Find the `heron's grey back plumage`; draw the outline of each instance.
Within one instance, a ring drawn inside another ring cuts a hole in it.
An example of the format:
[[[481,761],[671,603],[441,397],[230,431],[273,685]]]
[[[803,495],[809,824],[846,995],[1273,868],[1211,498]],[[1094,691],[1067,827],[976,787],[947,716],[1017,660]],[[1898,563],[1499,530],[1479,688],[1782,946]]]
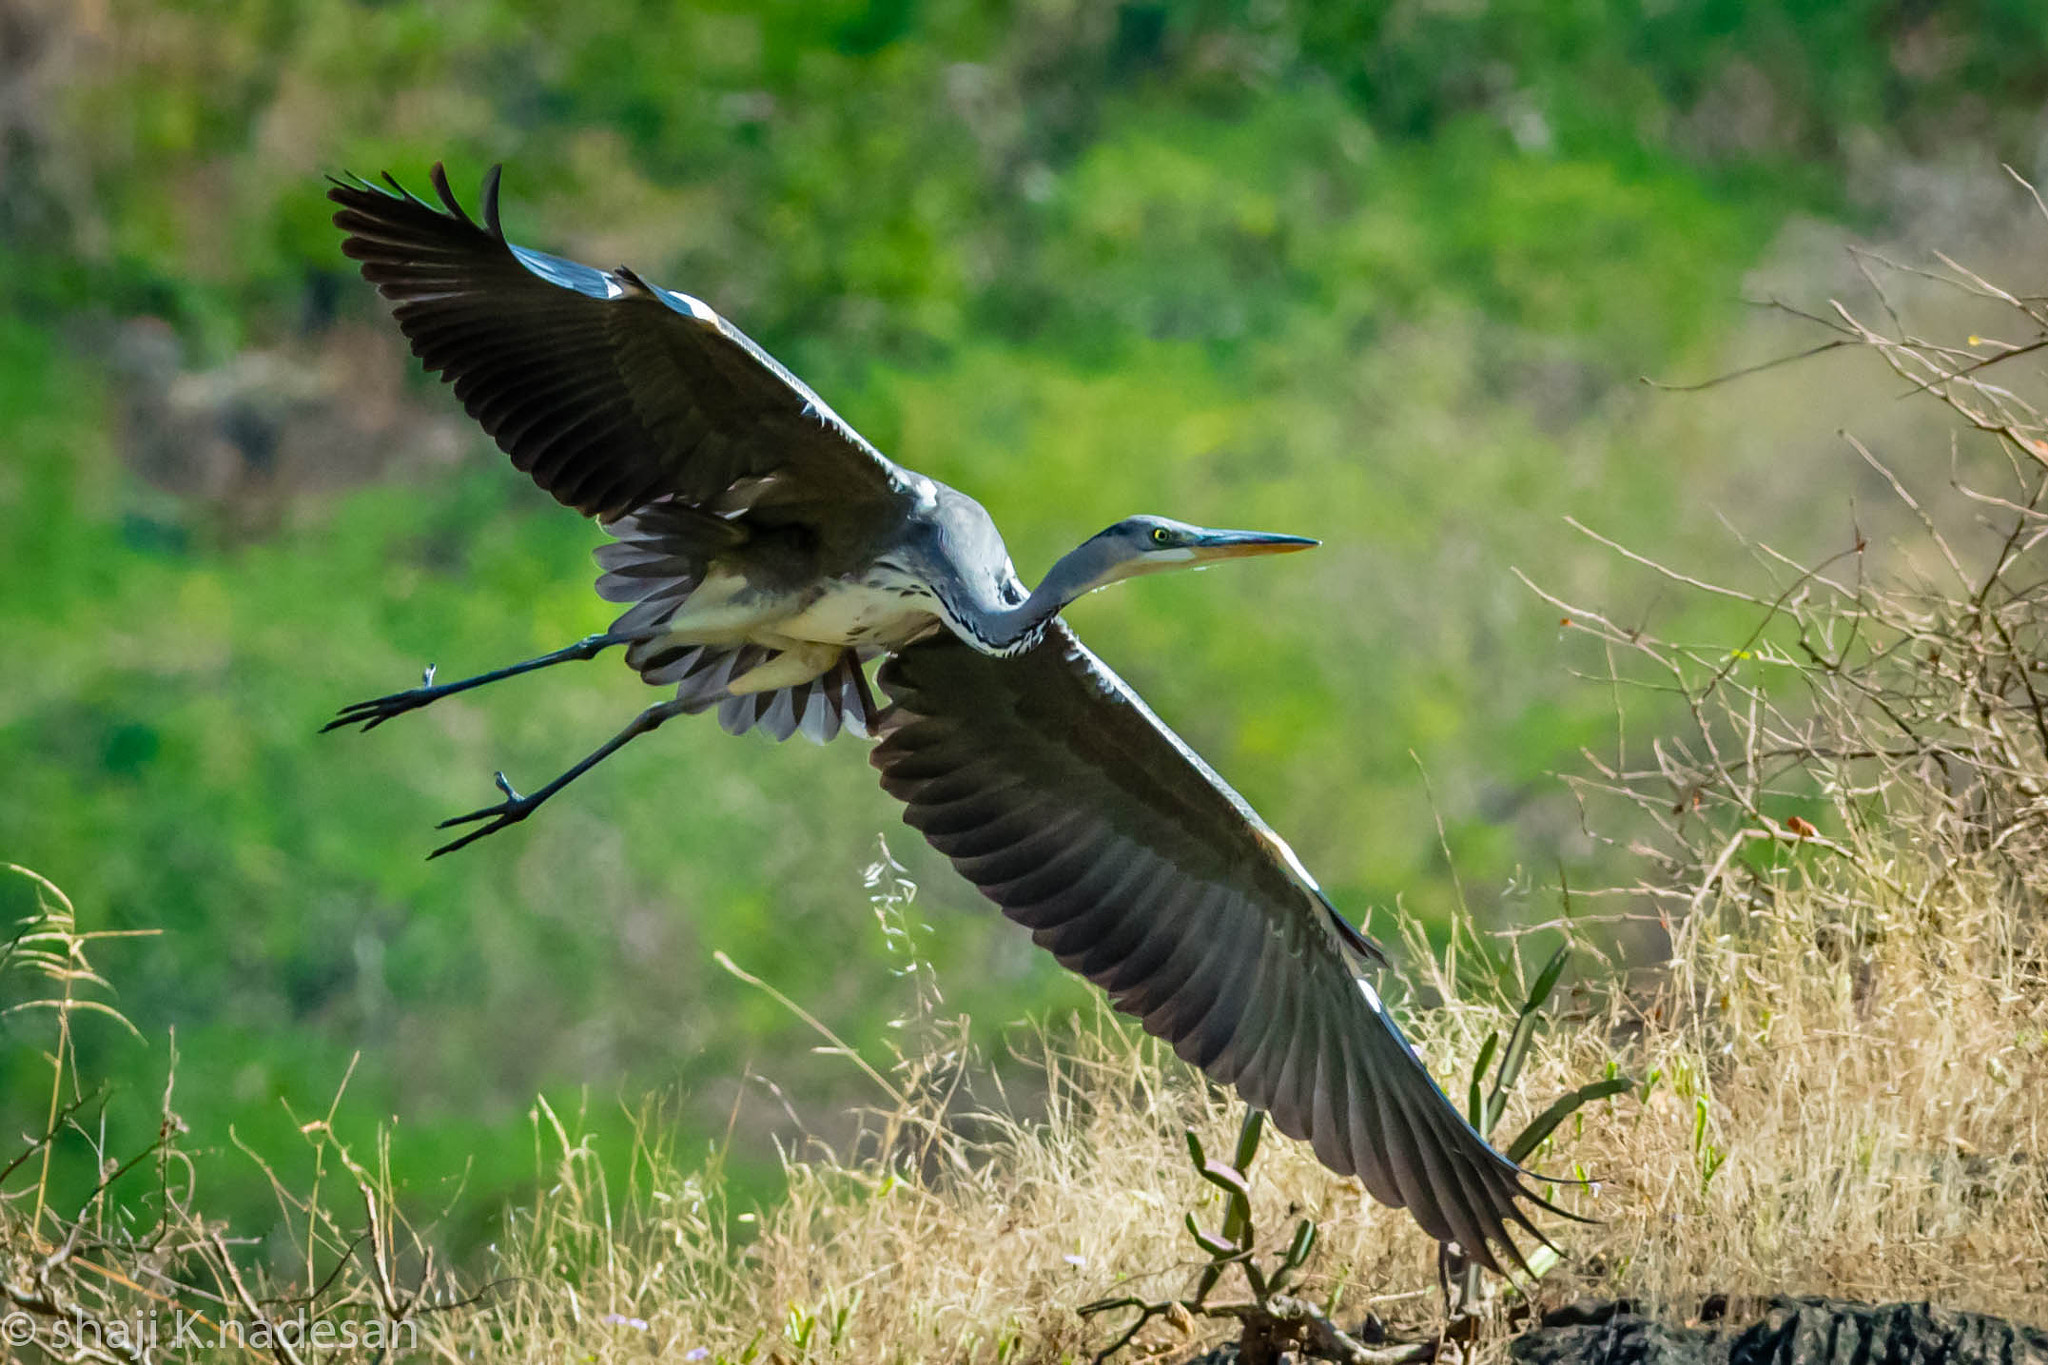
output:
[[[1038,646],[1012,659],[990,659],[946,635],[911,645],[883,663],[878,683],[890,702],[872,758],[887,791],[906,803],[905,818],[966,877],[1068,967],[1088,977],[1184,1058],[1270,1112],[1281,1132],[1310,1141],[1324,1165],[1359,1177],[1380,1202],[1409,1209],[1428,1233],[1493,1268],[1521,1260],[1509,1224],[1542,1239],[1519,1202],[1551,1208],[1452,1106],[1346,956],[1329,907],[1260,818],[1058,621]]]

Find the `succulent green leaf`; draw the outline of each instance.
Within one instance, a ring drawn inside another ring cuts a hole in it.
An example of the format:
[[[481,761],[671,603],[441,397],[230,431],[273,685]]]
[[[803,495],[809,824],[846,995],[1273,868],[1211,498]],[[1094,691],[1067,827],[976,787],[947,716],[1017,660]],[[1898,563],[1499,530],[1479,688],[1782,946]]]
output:
[[[1304,1218],[1298,1222],[1284,1259],[1285,1268],[1291,1269],[1300,1267],[1312,1252],[1318,1233],[1317,1225],[1311,1220]]]
[[[1570,951],[1568,944],[1560,947],[1539,973],[1520,1012],[1502,1060],[1494,1086],[1487,1100],[1487,1116],[1494,1120],[1503,1111],[1505,1098],[1514,1086],[1527,1055],[1542,1008],[1560,979]],[[1488,1128],[1480,1128],[1481,1133],[1488,1133]]]
[[[1485,1133],[1489,1126],[1488,1117],[1482,1095],[1482,1088],[1486,1074],[1500,1043],[1500,1033],[1496,1030],[1489,1032],[1480,1050],[1473,1067],[1468,1089],[1468,1106],[1467,1119],[1477,1131]]]
[[[1187,1231],[1200,1248],[1214,1258],[1225,1259],[1238,1255],[1241,1249],[1206,1232],[1199,1227],[1193,1214],[1189,1212],[1183,1220]]]
[[[1249,1187],[1242,1173],[1234,1168],[1214,1162],[1205,1162],[1199,1168],[1199,1172],[1204,1179],[1233,1195],[1248,1200],[1250,1195]]]
[[[1263,1109],[1249,1108],[1242,1122],[1231,1164],[1240,1172],[1249,1172],[1261,1140],[1265,1115]]]
[[[1507,1148],[1505,1154],[1513,1161],[1520,1162],[1539,1145],[1561,1122],[1586,1104],[1613,1097],[1629,1090],[1634,1084],[1629,1078],[1618,1076],[1587,1084],[1561,1097],[1527,1126]]]
[[[1568,944],[1560,946],[1540,972],[1532,985],[1524,1008],[1525,1012],[1535,1012],[1544,1006],[1560,980],[1569,957],[1570,948]]]

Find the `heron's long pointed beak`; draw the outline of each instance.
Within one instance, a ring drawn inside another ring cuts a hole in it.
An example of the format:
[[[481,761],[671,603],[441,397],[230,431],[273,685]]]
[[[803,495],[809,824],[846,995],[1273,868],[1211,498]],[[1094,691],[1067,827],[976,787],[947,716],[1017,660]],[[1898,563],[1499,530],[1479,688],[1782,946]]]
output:
[[[1194,561],[1201,563],[1257,555],[1298,552],[1321,544],[1317,539],[1290,535],[1242,531],[1210,531],[1192,547]]]

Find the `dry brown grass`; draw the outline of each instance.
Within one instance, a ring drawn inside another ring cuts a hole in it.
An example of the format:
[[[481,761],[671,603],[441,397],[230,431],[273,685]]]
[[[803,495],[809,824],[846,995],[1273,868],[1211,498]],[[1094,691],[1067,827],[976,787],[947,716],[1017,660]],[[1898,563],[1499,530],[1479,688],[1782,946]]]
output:
[[[1826,1292],[1872,1299],[1917,1298],[2036,1319],[2048,1297],[2048,801],[2048,593],[2040,563],[2048,425],[2012,373],[2048,333],[2045,309],[1955,269],[1946,280],[2000,312],[2017,336],[1947,347],[1838,313],[1826,325],[1953,409],[1988,448],[1989,489],[1953,479],[1942,506],[1962,509],[1958,532],[1885,471],[1921,537],[1887,557],[1858,542],[1828,565],[1801,567],[1756,546],[1762,588],[1700,584],[1642,557],[1639,567],[1736,611],[1736,637],[1688,646],[1560,602],[1602,686],[1648,695],[1658,739],[1593,756],[1576,780],[1593,831],[1625,839],[1638,879],[1555,923],[1616,970],[1586,972],[1576,1008],[1540,1039],[1518,1093],[1519,1116],[1616,1065],[1640,1082],[1633,1096],[1585,1112],[1537,1155],[1538,1166],[1600,1177],[1598,1192],[1564,1196],[1605,1221],[1559,1232],[1573,1259],[1534,1290],[1539,1301],[1614,1293],[1684,1312],[1711,1293]],[[726,1358],[1058,1360],[1086,1357],[1114,1334],[1073,1311],[1096,1297],[1181,1293],[1202,1259],[1177,1222],[1220,1197],[1190,1172],[1178,1136],[1186,1123],[1227,1151],[1232,1110],[1184,1068],[1105,1017],[1032,1035],[1022,1052],[1043,1070],[1043,1116],[950,1099],[965,1062],[956,1049],[913,1061],[867,1155],[792,1160],[790,1197],[737,1235],[709,1195],[654,1159],[626,1224],[594,1240],[577,1300],[558,1291],[531,1256],[584,1225],[574,1157],[505,1268],[527,1278],[486,1318],[526,1355],[708,1352]],[[1269,1143],[1254,1178],[1260,1226],[1283,1237],[1299,1209],[1323,1226],[1308,1296],[1428,1322],[1437,1302],[1433,1248],[1404,1216],[1376,1207],[1294,1145]],[[1445,1003],[1414,1018],[1413,1034],[1440,1076],[1459,1077],[1503,1013],[1437,969],[1426,983]],[[1185,1352],[1197,1344],[1163,1321],[1139,1339],[1149,1350]]]
[[[1536,1291],[1542,1304],[1589,1294],[1628,1295],[1685,1313],[1709,1293],[1821,1292],[1875,1299],[1919,1299],[2037,1319],[2048,1288],[2048,1030],[2040,963],[2014,953],[2014,904],[1991,886],[1944,894],[1938,918],[1891,894],[1870,896],[1852,871],[1844,884],[1813,876],[1783,889],[1773,914],[1687,938],[1677,972],[1709,1007],[1689,1015],[1619,1006],[1560,1027],[1538,1045],[1521,1090],[1543,1099],[1621,1060],[1648,1093],[1591,1111],[1538,1157],[1542,1166],[1603,1176],[1598,1195],[1565,1198],[1607,1221],[1559,1231],[1572,1259]],[[692,1177],[651,1153],[621,1223],[600,1229],[589,1155],[557,1132],[560,1178],[504,1252],[509,1283],[487,1314],[449,1322],[458,1343],[487,1335],[519,1358],[668,1359],[700,1347],[724,1359],[1084,1361],[1116,1334],[1074,1311],[1099,1296],[1184,1294],[1203,1258],[1178,1224],[1186,1209],[1215,1224],[1220,1199],[1189,1170],[1179,1133],[1192,1123],[1213,1151],[1228,1150],[1235,1109],[1106,1017],[1030,1039],[1026,1051],[1045,1067],[1046,1113],[1032,1122],[985,1110],[943,1119],[936,1096],[888,1113],[898,1159],[793,1159],[789,1196],[751,1227],[731,1223],[712,1174]],[[1281,1238],[1298,1212],[1319,1220],[1323,1236],[1305,1290],[1348,1323],[1366,1313],[1426,1324],[1438,1313],[1433,1247],[1405,1216],[1376,1206],[1294,1144],[1269,1142],[1253,1174],[1259,1227]],[[1497,1010],[1457,1004],[1417,1020],[1440,1075],[1473,1052]],[[1142,1348],[1179,1354],[1231,1334],[1222,1326],[1192,1333],[1161,1321],[1139,1338]]]
[[[1623,736],[1573,778],[1595,837],[1611,838],[1631,877],[1544,925],[1461,939],[1462,972],[1421,968],[1440,1005],[1413,1013],[1411,1033],[1440,1077],[1461,1078],[1504,1003],[1474,957],[1516,961],[1524,933],[1564,933],[1582,948],[1572,1001],[1537,1039],[1504,1132],[1560,1093],[1619,1067],[1637,1088],[1566,1123],[1533,1164],[1600,1183],[1559,1197],[1605,1221],[1555,1230],[1570,1259],[1530,1291],[1538,1302],[1623,1294],[1684,1315],[1711,1293],[1823,1292],[1875,1300],[1923,1298],[2040,1321],[2048,1295],[2048,580],[2048,424],[2008,372],[2048,336],[2043,305],[1953,277],[2008,314],[2020,336],[1948,348],[1837,315],[1833,325],[1959,413],[1987,454],[1988,484],[1957,477],[1943,504],[1966,514],[1958,532],[1892,479],[1925,535],[1889,558],[1858,542],[1825,566],[1798,566],[1757,546],[1760,587],[1701,584],[1641,556],[1631,562],[1735,613],[1709,643],[1688,645],[1560,601],[1592,675],[1620,698]],[[1213,1227],[1222,1196],[1189,1168],[1182,1126],[1229,1150],[1235,1105],[1105,1012],[1015,1034],[1005,1068],[972,1055],[921,965],[885,868],[877,908],[904,957],[906,1024],[894,1058],[848,1058],[873,1084],[877,1107],[851,1151],[811,1142],[787,1155],[788,1194],[761,1211],[731,1207],[717,1160],[675,1153],[660,1109],[643,1112],[630,1170],[605,1170],[590,1139],[540,1104],[533,1118],[546,1189],[509,1220],[461,1311],[432,1308],[458,1293],[397,1216],[379,1163],[357,1161],[319,1120],[305,1130],[334,1179],[328,1195],[279,1192],[294,1250],[259,1264],[198,1212],[169,1115],[139,1198],[106,1185],[75,1215],[49,1206],[43,1142],[0,1177],[4,1299],[44,1330],[178,1303],[244,1319],[314,1312],[408,1324],[410,1355],[489,1360],[1085,1361],[1119,1330],[1075,1310],[1100,1297],[1184,1293],[1204,1259],[1180,1225],[1188,1210]],[[1258,1227],[1280,1239],[1304,1213],[1323,1231],[1302,1292],[1352,1323],[1367,1312],[1428,1325],[1438,1312],[1435,1249],[1405,1215],[1376,1206],[1297,1145],[1270,1139],[1252,1175]],[[63,1037],[95,986],[67,906],[55,901],[0,967],[61,984],[51,1101],[61,1129],[85,1112]],[[1164,1319],[1147,1327],[1132,1352],[1182,1355],[1228,1332]],[[1518,1297],[1505,1293],[1475,1354],[1497,1359]],[[275,1359],[377,1359],[371,1351],[266,1352]]]

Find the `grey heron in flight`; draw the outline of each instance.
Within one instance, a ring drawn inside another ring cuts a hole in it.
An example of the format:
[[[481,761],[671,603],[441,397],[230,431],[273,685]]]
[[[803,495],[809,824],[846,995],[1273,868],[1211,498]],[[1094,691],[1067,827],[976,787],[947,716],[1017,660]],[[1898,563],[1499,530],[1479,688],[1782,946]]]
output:
[[[478,826],[435,851],[435,857],[516,822],[613,751],[677,715],[716,709],[725,728],[828,740],[842,729],[878,738],[870,759],[911,825],[1035,940],[1210,1077],[1235,1088],[1323,1161],[1483,1265],[1524,1264],[1508,1225],[1542,1238],[1523,1204],[1557,1211],[1448,1102],[1360,972],[1380,950],[1342,917],[1281,838],[1074,635],[1058,613],[1081,594],[1139,574],[1312,546],[1305,537],[1204,529],[1160,517],[1133,516],[1084,541],[1026,590],[989,515],[972,498],[889,461],[761,348],[700,300],[649,284],[629,269],[599,270],[509,243],[500,227],[494,167],[472,219],[434,166],[439,204],[352,178],[330,188],[347,253],[388,300],[415,353],[542,490],[605,525],[598,593],[626,608],[607,631],[522,664],[349,706],[329,725],[367,728],[467,688],[620,646],[645,681],[676,690],[551,783],[522,796],[499,774],[504,801],[443,823]],[[880,705],[864,670],[878,656]]]

